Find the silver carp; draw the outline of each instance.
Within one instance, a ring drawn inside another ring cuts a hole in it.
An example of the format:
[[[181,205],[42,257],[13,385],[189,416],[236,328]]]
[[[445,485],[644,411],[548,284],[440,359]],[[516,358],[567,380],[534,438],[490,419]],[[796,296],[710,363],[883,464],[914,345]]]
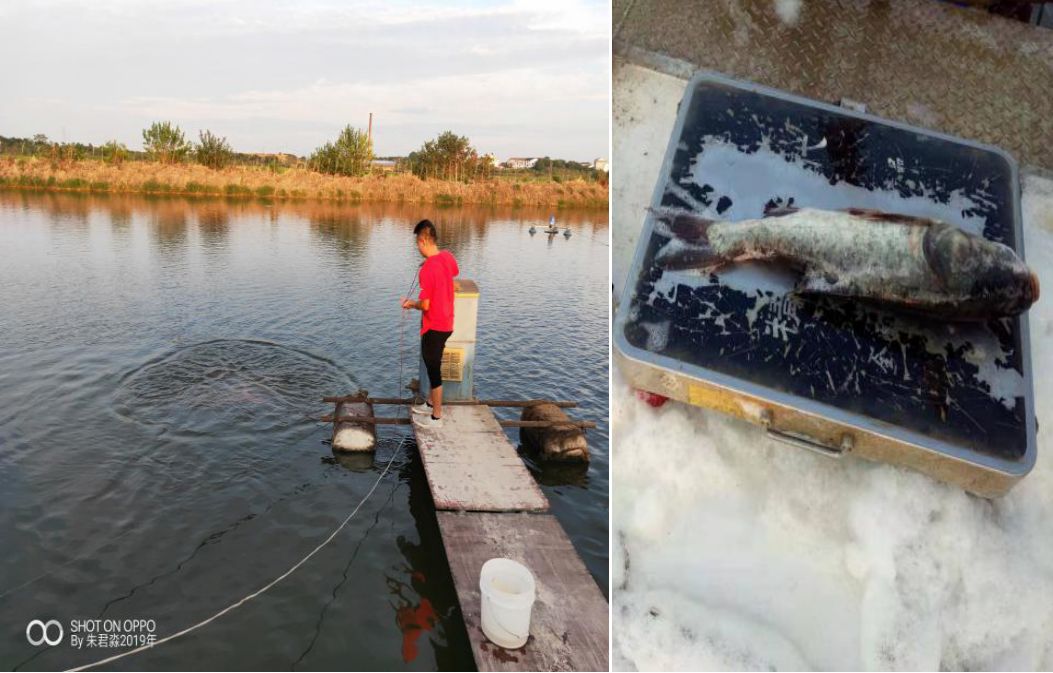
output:
[[[707,220],[687,211],[655,210],[659,231],[672,239],[657,252],[655,262],[663,269],[696,269],[710,271],[734,262],[757,260],[783,264],[801,272],[797,293],[849,297],[949,320],[974,321],[1015,315],[1028,309],[1039,297],[1039,280],[1019,256],[1007,246],[964,231],[943,221],[862,209],[831,211],[806,208],[771,209],[764,218],[734,222]]]

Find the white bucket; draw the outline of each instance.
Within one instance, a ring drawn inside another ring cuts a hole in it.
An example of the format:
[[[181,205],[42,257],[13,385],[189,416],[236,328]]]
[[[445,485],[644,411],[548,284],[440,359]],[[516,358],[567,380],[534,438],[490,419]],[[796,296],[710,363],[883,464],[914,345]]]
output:
[[[531,612],[535,597],[535,580],[528,568],[518,562],[504,558],[494,558],[484,563],[480,575],[481,607],[481,627],[487,638],[498,646],[508,649],[517,649],[526,644],[529,635]]]

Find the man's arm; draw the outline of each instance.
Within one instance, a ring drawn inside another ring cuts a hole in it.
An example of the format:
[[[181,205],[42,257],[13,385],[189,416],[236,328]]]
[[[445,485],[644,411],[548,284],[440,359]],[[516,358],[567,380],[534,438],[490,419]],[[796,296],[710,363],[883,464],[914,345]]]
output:
[[[422,267],[420,274],[420,285],[421,289],[418,300],[404,298],[402,304],[403,309],[413,309],[423,311],[429,310],[430,306],[430,298],[434,281],[432,276],[427,267]]]
[[[409,298],[403,300],[402,308],[407,309],[414,309],[422,311],[425,311],[429,310],[430,304],[430,299],[417,300],[407,299]]]

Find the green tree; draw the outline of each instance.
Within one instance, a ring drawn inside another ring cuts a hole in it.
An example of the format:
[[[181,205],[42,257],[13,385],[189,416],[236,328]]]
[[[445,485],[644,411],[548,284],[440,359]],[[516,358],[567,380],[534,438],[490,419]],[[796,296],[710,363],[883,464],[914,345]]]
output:
[[[183,161],[191,150],[191,144],[187,142],[181,129],[170,122],[154,122],[149,128],[143,131],[143,148],[151,158],[166,164],[170,164]]]
[[[372,143],[366,132],[347,125],[334,143],[327,143],[316,149],[309,159],[309,166],[314,170],[325,173],[350,176],[360,176],[368,173],[373,157],[373,150]]]
[[[119,167],[128,158],[128,152],[126,146],[122,143],[118,143],[115,139],[103,146],[102,151],[103,159],[105,162]]]
[[[446,131],[433,140],[426,141],[419,150],[410,154],[409,162],[414,173],[422,178],[437,178],[451,180],[469,180],[489,174],[491,163],[480,156],[467,137],[457,135],[450,131]]]
[[[199,142],[194,153],[198,162],[212,169],[222,169],[231,163],[233,159],[233,151],[225,137],[220,137],[206,130],[199,132]]]
[[[42,154],[50,152],[51,147],[51,143],[45,134],[38,133],[34,135],[30,143],[30,152],[33,154]]]

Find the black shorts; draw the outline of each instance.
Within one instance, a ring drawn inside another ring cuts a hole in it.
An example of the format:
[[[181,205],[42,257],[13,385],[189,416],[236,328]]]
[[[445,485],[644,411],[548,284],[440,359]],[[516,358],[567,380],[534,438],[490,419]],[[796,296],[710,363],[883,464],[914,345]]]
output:
[[[442,354],[447,340],[453,332],[441,332],[433,330],[427,330],[421,337],[421,352],[426,368],[431,389],[442,386],[441,368]]]

